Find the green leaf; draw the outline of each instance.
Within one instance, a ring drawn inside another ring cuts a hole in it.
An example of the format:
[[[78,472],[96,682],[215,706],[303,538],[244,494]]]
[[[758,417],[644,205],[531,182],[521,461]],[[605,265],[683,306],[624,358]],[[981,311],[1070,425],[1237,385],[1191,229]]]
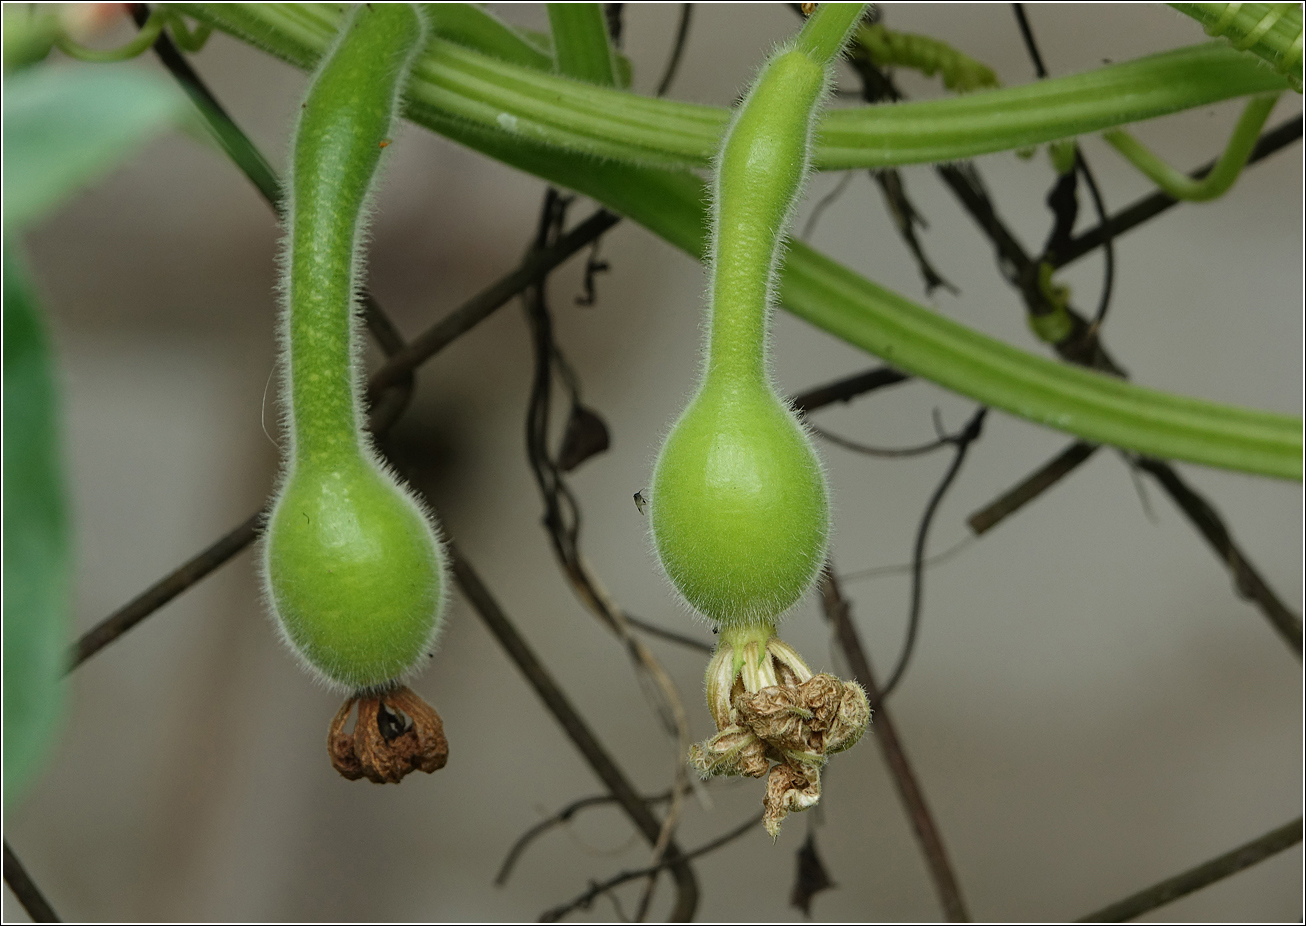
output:
[[[48,340],[23,269],[9,246],[3,253],[3,495],[3,762],[5,807],[32,780],[57,727],[63,699],[59,683],[66,667],[69,591],[69,537],[58,429],[58,412]]]
[[[69,535],[59,437],[59,411],[50,348],[41,315],[12,242],[19,230],[70,197],[77,189],[104,174],[184,111],[185,99],[167,81],[126,68],[69,68],[35,67],[7,77],[4,88],[3,415],[3,495],[4,803],[6,807],[32,781],[58,725],[63,699],[59,682],[66,668],[69,596]]]
[[[106,173],[185,111],[185,99],[175,87],[158,76],[129,68],[107,67],[37,67],[6,77],[4,88],[3,225],[7,234],[30,223],[68,198],[74,191]]]

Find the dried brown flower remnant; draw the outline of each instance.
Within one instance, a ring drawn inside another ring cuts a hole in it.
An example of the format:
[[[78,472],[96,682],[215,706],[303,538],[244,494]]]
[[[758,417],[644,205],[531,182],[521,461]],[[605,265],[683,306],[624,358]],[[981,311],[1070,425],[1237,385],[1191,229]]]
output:
[[[799,761],[807,761],[849,748],[859,739],[869,719],[870,710],[865,694],[856,683],[846,683],[833,676],[821,673],[794,687],[768,687],[754,694],[737,695],[734,705],[738,724],[751,731],[778,751]]]
[[[869,701],[860,686],[824,673],[813,675],[796,651],[775,636],[771,626],[733,634],[725,633],[709,665],[706,682],[709,707],[718,727],[717,735],[691,748],[689,759],[705,778],[720,775],[768,776],[764,822],[773,839],[787,813],[808,809],[820,800],[820,771],[829,755],[849,748],[861,737],[870,719]]]
[[[795,767],[789,764],[776,764],[771,770],[767,780],[763,822],[768,833],[774,840],[778,835],[781,823],[788,813],[806,810],[818,803],[820,796],[819,765]]]
[[[333,767],[346,779],[355,780],[365,777],[375,783],[398,783],[412,771],[435,772],[447,763],[448,747],[439,715],[407,686],[400,686],[377,695],[352,697],[344,702],[330,725],[327,746]],[[345,733],[345,726],[356,703],[358,714],[352,733]]]
[[[704,777],[740,775],[750,777],[762,777],[768,773],[767,745],[752,733],[736,725],[731,725],[703,743],[690,746],[690,761]]]

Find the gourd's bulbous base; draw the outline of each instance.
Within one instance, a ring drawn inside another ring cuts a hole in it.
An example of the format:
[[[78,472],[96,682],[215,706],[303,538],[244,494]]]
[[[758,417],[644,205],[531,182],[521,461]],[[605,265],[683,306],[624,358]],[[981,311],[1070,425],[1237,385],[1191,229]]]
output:
[[[669,578],[693,608],[723,627],[773,619],[790,607],[809,589],[824,562],[829,530],[829,503],[825,478],[812,445],[793,415],[766,386],[704,389],[691,403],[666,440],[654,470],[650,518],[657,554]]]
[[[444,580],[443,551],[422,508],[387,474],[362,459],[356,464],[325,469],[299,465],[278,498],[268,526],[265,564],[268,593],[282,631],[293,649],[327,681],[355,691],[380,688],[410,673],[426,655],[438,628]]]

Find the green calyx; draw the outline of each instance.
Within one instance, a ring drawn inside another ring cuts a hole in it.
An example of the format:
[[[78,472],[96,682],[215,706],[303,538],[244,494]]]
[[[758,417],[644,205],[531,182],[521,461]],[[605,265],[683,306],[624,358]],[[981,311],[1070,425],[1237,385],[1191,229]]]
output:
[[[727,626],[720,629],[718,644],[718,653],[730,653],[731,663],[731,683],[742,671],[746,651],[751,643],[755,648],[757,665],[760,666],[767,655],[767,644],[778,635],[774,623],[763,621],[751,624]]]
[[[332,684],[355,691],[387,688],[420,665],[438,632],[444,585],[444,560],[434,524],[417,500],[382,464],[361,428],[361,363],[356,346],[358,273],[366,203],[391,131],[408,68],[425,38],[425,25],[411,4],[361,6],[346,22],[343,35],[312,82],[295,134],[286,259],[284,344],[287,354],[283,398],[290,410],[293,449],[269,521],[263,560],[267,594],[285,638],[311,669]]]

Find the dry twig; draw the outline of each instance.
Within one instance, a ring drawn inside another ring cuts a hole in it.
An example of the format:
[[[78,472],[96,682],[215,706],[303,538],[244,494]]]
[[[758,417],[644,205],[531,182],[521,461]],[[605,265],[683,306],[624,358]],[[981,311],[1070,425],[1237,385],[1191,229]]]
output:
[[[1299,818],[1231,851],[1081,918],[1078,922],[1123,922],[1131,920],[1195,891],[1237,873],[1301,842],[1303,837],[1303,818]]]

